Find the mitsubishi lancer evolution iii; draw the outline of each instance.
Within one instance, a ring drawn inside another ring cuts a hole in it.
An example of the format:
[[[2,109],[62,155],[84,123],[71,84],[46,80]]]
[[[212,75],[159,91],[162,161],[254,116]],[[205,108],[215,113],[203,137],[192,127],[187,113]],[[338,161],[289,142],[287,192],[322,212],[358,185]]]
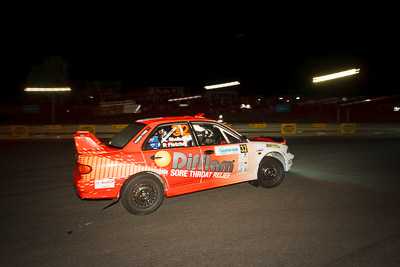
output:
[[[272,188],[277,186],[283,181],[285,172],[289,171],[292,167],[294,155],[290,153],[284,137],[265,137],[248,139],[230,128],[216,121],[204,117],[200,114],[195,116],[168,117],[145,119],[139,120],[129,125],[105,143],[100,142],[94,135],[87,131],[79,131],[74,135],[75,145],[77,153],[74,175],[74,181],[77,193],[82,199],[111,199],[115,202],[120,198],[127,211],[139,215],[149,214],[159,208],[163,201],[164,196],[169,197],[247,181],[265,188]]]

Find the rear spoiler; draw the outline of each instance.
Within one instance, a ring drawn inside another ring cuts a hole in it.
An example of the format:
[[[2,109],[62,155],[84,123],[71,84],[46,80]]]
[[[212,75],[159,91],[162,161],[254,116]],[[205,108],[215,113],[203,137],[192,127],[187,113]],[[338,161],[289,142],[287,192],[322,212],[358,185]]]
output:
[[[260,137],[250,138],[250,141],[255,142],[259,141],[260,142],[272,142],[282,144],[286,144],[286,139],[285,137],[269,136],[262,136]]]
[[[102,150],[105,150],[104,147],[100,145],[101,143],[93,134],[88,131],[78,131],[75,135],[74,133],[75,146],[77,153],[81,154],[84,153],[90,153],[94,151],[98,152]]]

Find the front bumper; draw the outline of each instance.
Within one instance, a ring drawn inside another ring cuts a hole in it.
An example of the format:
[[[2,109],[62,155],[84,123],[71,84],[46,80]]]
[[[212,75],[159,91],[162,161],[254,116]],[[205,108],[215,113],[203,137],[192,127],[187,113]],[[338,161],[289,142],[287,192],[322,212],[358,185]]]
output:
[[[293,164],[294,159],[294,155],[290,153],[287,153],[285,159],[286,166],[284,167],[286,167],[285,170],[286,172],[290,171],[291,168]]]

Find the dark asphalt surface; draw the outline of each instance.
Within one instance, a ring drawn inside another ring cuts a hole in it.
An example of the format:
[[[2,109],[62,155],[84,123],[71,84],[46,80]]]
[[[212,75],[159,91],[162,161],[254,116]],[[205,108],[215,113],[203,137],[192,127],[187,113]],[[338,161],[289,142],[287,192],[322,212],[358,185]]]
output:
[[[288,137],[288,144],[295,157],[295,163],[292,171],[286,174],[286,179],[279,187],[272,189],[257,188],[245,183],[165,199],[161,208],[154,213],[146,216],[135,216],[125,211],[121,202],[103,211],[106,200],[89,201],[78,198],[72,185],[72,173],[74,165],[73,139],[30,140],[1,140],[0,195],[1,211],[0,222],[1,258],[0,265],[5,266],[275,266],[400,266],[400,186],[398,170],[399,166],[400,135]]]

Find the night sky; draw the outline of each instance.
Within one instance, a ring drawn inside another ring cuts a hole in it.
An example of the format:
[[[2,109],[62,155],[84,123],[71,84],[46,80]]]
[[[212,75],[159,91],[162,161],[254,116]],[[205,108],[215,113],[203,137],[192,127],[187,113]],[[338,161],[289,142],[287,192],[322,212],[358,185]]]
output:
[[[69,79],[74,81],[113,80],[123,81],[123,90],[132,90],[152,86],[184,86],[190,88],[190,93],[199,93],[205,85],[237,80],[241,82],[242,93],[272,95],[296,94],[323,95],[382,95],[398,93],[398,83],[395,78],[398,66],[399,52],[397,23],[390,13],[390,6],[382,9],[358,7],[328,13],[325,8],[319,13],[315,11],[307,13],[301,12],[294,7],[292,11],[271,8],[264,12],[258,12],[256,7],[243,11],[239,5],[234,11],[225,11],[223,17],[219,11],[193,14],[193,8],[173,12],[169,10],[133,7],[128,10],[121,6],[110,8],[103,6],[98,10],[96,6],[80,9],[76,7],[67,9],[56,7],[51,11],[16,13],[19,17],[13,19],[18,22],[13,28],[7,27],[3,33],[6,48],[2,50],[6,81],[2,90],[12,97],[23,90],[29,71],[49,56],[62,56],[69,64]],[[359,75],[317,85],[311,83],[312,77],[351,68],[361,68]]]

